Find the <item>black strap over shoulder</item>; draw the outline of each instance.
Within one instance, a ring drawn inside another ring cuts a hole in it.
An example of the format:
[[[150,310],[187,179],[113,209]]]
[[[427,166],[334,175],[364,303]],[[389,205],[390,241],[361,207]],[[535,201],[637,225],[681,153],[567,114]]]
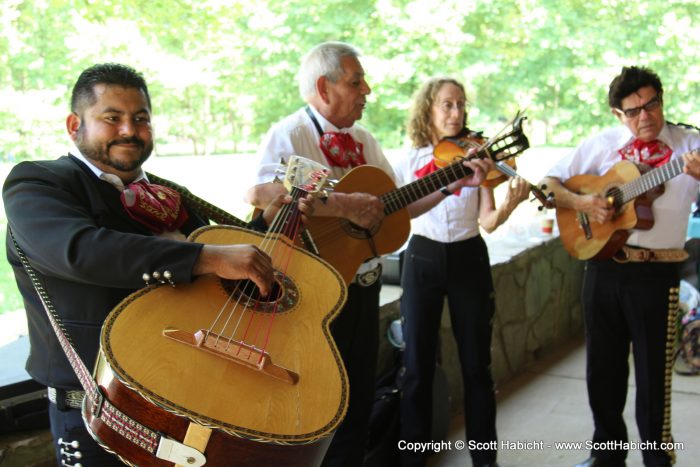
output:
[[[308,105],[304,107],[306,112],[309,116],[317,130],[319,134],[319,136],[323,136],[324,133],[319,123],[310,107]]]
[[[674,123],[667,121],[666,123],[671,125],[678,126],[688,129],[693,130],[700,132],[700,128],[696,126],[689,124],[680,122],[678,123]]]
[[[199,197],[193,194],[187,190],[183,190],[179,185],[150,173],[147,173],[148,178],[155,183],[168,187],[177,191],[187,201],[189,205],[205,218],[212,220],[218,224],[223,225],[228,225],[245,228],[249,228],[248,224],[229,213],[211,204]]]

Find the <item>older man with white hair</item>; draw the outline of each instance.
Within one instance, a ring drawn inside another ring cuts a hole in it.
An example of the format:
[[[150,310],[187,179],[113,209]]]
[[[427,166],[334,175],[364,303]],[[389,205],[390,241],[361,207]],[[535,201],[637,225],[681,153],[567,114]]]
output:
[[[257,207],[264,207],[270,199],[286,191],[282,184],[274,183],[275,171],[281,160],[296,154],[315,160],[330,168],[332,178],[340,178],[356,166],[367,164],[379,167],[393,178],[394,174],[379,145],[369,132],[355,123],[362,115],[370,89],[356,49],[348,44],[337,42],[327,42],[314,47],[302,60],[299,76],[300,93],[307,105],[274,125],[265,136],[259,149],[260,162],[255,186],[248,190],[247,201]],[[361,265],[356,278],[350,286],[346,305],[331,326],[332,333],[345,365],[350,385],[349,409],[328,450],[323,465],[362,466],[364,449],[372,403],[378,347],[379,277],[379,263],[376,257]],[[364,193],[331,193],[325,203],[316,203],[317,215],[343,217],[362,227],[372,228],[383,219],[383,204],[377,197]]]

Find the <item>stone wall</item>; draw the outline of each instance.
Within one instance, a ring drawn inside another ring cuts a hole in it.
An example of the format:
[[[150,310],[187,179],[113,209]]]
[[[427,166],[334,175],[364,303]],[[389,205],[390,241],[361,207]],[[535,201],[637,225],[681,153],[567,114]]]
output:
[[[569,256],[563,248],[558,238],[552,238],[520,253],[503,262],[492,266],[492,271],[496,293],[496,312],[494,322],[492,349],[492,374],[497,385],[502,384],[525,370],[529,365],[567,341],[582,334],[583,326],[580,294],[584,263]],[[462,384],[458,358],[450,326],[449,312],[443,311],[440,340],[441,344],[442,364],[448,379],[452,410],[458,413],[462,407]],[[399,299],[384,305],[381,310],[381,341],[379,371],[384,371],[392,362],[394,351],[384,336],[391,321],[399,317]]]

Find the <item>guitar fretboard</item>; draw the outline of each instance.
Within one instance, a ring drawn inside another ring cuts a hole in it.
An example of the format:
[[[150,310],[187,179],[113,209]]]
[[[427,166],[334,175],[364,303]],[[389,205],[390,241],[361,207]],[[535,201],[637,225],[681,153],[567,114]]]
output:
[[[380,197],[385,206],[384,210],[385,214],[389,215],[430,194],[449,184],[473,173],[473,171],[463,165],[464,159],[460,158],[458,160],[430,174],[392,191]],[[529,142],[527,138],[522,132],[521,124],[525,117],[517,116],[514,121],[512,131],[500,137],[488,140],[477,152],[469,157],[470,160],[481,158],[488,158],[496,162],[502,161],[515,156],[529,147]]]
[[[684,164],[682,157],[678,157],[661,166],[654,169],[642,175],[638,178],[619,187],[619,193],[615,193],[615,198],[618,205],[622,205],[640,196],[653,188],[658,186],[675,177],[683,172]]]
[[[466,176],[470,175],[474,172],[462,164],[462,159],[449,165],[426,176],[383,195],[380,199],[383,201],[385,206],[384,211],[386,215],[390,214],[397,211],[455,181]]]

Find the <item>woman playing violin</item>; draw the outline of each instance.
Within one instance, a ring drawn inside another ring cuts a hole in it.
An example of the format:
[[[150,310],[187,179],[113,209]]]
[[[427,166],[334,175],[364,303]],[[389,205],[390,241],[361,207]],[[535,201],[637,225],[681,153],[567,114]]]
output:
[[[480,234],[480,226],[490,233],[506,220],[518,204],[528,197],[529,184],[520,178],[510,179],[506,199],[497,209],[492,188],[467,186],[464,179],[453,182],[432,195],[412,204],[412,236],[405,252],[402,275],[403,296],[401,302],[405,348],[403,354],[405,371],[401,404],[401,439],[410,442],[431,442],[432,389],[437,353],[438,336],[444,299],[448,299],[452,328],[457,344],[462,371],[464,390],[466,437],[475,446],[491,446],[495,449],[475,449],[470,451],[474,466],[496,466],[495,396],[490,368],[491,323],[495,309],[493,285],[487,248]],[[404,185],[432,172],[439,166],[434,159],[434,150],[443,138],[475,134],[466,130],[467,102],[464,86],[453,78],[434,78],[427,81],[416,94],[407,129],[413,145],[408,155],[395,168],[398,184]],[[402,466],[426,465],[426,454],[404,451],[400,453]],[[430,200],[435,196],[442,197],[438,205]]]

